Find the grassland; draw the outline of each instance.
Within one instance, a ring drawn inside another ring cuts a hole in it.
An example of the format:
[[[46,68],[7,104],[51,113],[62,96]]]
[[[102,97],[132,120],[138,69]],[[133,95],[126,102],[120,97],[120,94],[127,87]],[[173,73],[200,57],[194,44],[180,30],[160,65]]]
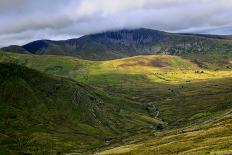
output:
[[[10,154],[60,154],[74,152],[90,152],[99,147],[107,146],[115,141],[120,141],[120,137],[127,137],[129,132],[136,133],[141,130],[149,130],[158,124],[162,123],[161,121],[151,117],[138,105],[132,103],[132,102],[119,97],[112,97],[103,92],[99,91],[87,86],[65,78],[50,76],[31,69],[13,64],[0,64],[0,153],[5,155]]]
[[[11,54],[1,53],[0,61],[5,62],[11,62],[19,64],[53,75],[61,76],[73,79],[105,91],[110,94],[120,96],[129,99],[142,105],[145,109],[154,106],[156,107],[156,111],[152,111],[155,113],[159,110],[159,116],[171,125],[181,125],[190,122],[190,120],[196,120],[203,117],[209,117],[214,114],[231,106],[231,101],[230,96],[232,92],[231,90],[232,80],[232,60],[230,56],[220,56],[216,54],[204,55],[199,56],[190,54],[183,57],[162,55],[160,56],[139,56],[115,60],[105,61],[88,61],[72,57],[50,56],[38,56],[15,54]],[[197,113],[207,113],[207,115],[202,115]],[[185,118],[182,117],[184,114]]]
[[[117,102],[120,106],[127,105],[128,112],[137,109],[135,113],[131,114],[126,118],[130,119],[139,113],[140,123],[136,125],[143,126],[141,118],[145,117],[148,120],[153,119],[165,122],[162,126],[158,128],[161,132],[157,132],[157,126],[152,126],[149,131],[138,127],[134,127],[139,131],[134,131],[132,126],[123,131],[127,133],[123,141],[116,137],[112,146],[120,145],[142,140],[142,143],[137,142],[132,145],[117,148],[103,153],[128,154],[168,154],[187,153],[191,154],[197,153],[202,154],[213,151],[227,151],[231,149],[228,145],[232,143],[228,139],[231,133],[231,115],[223,116],[228,110],[232,108],[232,56],[228,53],[202,53],[200,54],[190,53],[181,57],[177,56],[160,55],[154,56],[139,56],[107,61],[94,61],[82,60],[74,57],[52,56],[47,55],[39,56],[23,54],[4,53],[0,53],[0,62],[19,64],[34,69],[52,76],[57,76],[74,80],[93,87],[100,92],[106,92],[110,94],[110,98],[114,96],[130,103],[122,102],[124,103]],[[119,110],[125,115],[121,116],[115,115],[111,117],[117,119],[118,117],[123,119],[129,113],[124,113],[123,110]],[[213,135],[212,143],[207,143]],[[181,146],[186,141],[187,147]],[[205,148],[199,148],[202,144]],[[219,121],[213,120],[217,117]],[[152,139],[146,141],[143,139]],[[209,149],[215,145],[215,148]],[[150,123],[146,124],[151,127]],[[216,146],[217,142],[220,145]],[[223,135],[228,136],[224,138]],[[213,134],[207,134],[208,132]]]
[[[202,123],[202,124],[176,130],[165,132],[156,133],[152,135],[148,135],[153,138],[136,143],[110,149],[102,152],[96,153],[98,155],[148,155],[169,154],[192,155],[212,154],[215,155],[223,155],[232,153],[232,136],[231,138],[232,132],[232,114],[230,109],[226,114],[218,116],[212,120]]]

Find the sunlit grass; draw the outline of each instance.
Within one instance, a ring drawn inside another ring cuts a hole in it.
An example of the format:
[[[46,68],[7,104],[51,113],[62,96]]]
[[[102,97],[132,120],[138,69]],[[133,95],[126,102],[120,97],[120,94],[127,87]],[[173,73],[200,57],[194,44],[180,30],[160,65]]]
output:
[[[206,124],[194,126],[183,129],[174,130],[170,132],[165,134],[161,133],[148,140],[138,143],[114,148],[96,154],[99,155],[140,155],[147,154],[145,155],[166,154],[181,154],[185,155],[206,154],[219,154],[217,155],[231,154],[232,152],[232,115],[228,114],[227,116],[221,117],[215,121],[210,122]]]

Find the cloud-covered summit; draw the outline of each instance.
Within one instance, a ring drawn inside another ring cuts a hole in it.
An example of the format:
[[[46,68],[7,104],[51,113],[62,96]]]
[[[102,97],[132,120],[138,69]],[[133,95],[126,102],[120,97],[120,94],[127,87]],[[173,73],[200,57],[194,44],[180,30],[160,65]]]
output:
[[[11,44],[21,44],[38,39],[64,39],[81,36],[86,34],[110,30],[126,28],[136,28],[143,27],[168,31],[175,32],[196,32],[205,33],[228,34],[232,34],[232,22],[231,18],[232,14],[232,0],[222,0],[218,1],[214,0],[116,0],[38,0],[0,0],[0,46],[3,46]]]

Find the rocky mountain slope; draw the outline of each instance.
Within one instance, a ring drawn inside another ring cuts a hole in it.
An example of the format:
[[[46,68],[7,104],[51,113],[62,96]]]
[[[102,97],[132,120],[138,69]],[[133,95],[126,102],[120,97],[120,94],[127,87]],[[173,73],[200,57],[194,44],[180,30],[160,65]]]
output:
[[[58,55],[75,56],[79,57],[83,59],[96,60],[107,60],[139,55],[163,54],[180,55],[185,53],[198,52],[209,52],[213,51],[222,52],[229,52],[232,47],[232,43],[231,36],[202,35],[190,34],[180,34],[170,33],[154,30],[140,28],[142,29],[112,31],[89,35],[84,36],[80,38],[60,41],[42,40],[35,41],[22,46],[10,46],[1,49],[9,52],[15,52],[36,54],[43,55],[43,54],[50,55]]]

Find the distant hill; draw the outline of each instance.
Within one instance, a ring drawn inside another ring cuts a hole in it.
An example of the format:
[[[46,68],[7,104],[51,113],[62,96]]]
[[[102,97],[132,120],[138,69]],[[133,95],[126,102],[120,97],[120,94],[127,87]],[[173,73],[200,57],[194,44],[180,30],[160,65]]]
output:
[[[18,53],[25,54],[29,54],[31,53],[22,47],[17,45],[10,45],[12,46],[2,48],[3,51],[8,52]]]
[[[142,29],[112,31],[95,34],[87,35],[77,39],[73,39],[60,41],[42,40],[35,41],[22,46],[11,46],[2,48],[3,51],[12,52],[18,52],[23,53],[28,52],[32,54],[36,54],[41,55],[45,54],[48,55],[58,55],[75,56],[79,57],[83,59],[96,60],[107,60],[139,55],[165,54],[176,55],[181,55],[185,53],[198,52],[230,52],[232,48],[232,36],[205,35],[197,34],[181,34],[169,33],[155,30],[140,28]]]

